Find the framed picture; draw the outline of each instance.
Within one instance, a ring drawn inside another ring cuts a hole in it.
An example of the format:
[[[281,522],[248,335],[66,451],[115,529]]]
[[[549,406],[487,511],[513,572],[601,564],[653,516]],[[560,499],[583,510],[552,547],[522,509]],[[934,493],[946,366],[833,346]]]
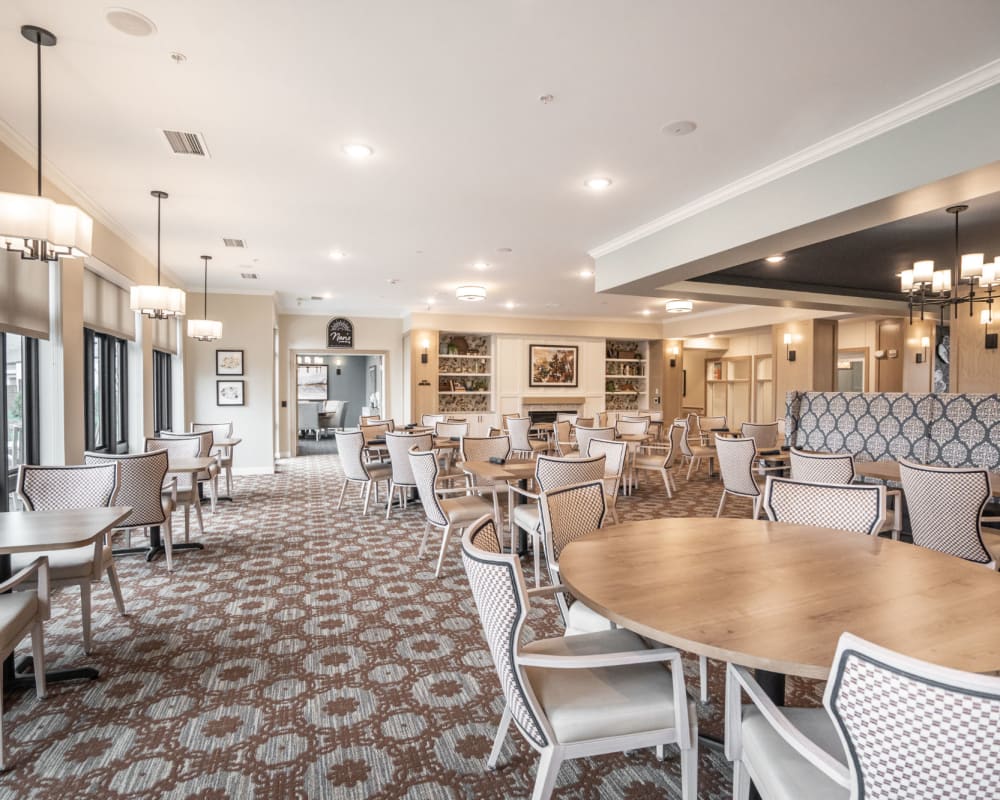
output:
[[[297,370],[297,399],[301,401],[315,400],[326,401],[328,396],[328,365],[324,364],[317,365],[298,365]]]
[[[217,380],[217,406],[245,406],[245,398],[244,391],[245,381],[241,380]]]
[[[216,350],[216,375],[244,375],[244,350]]]
[[[576,387],[578,383],[578,346],[533,345],[529,345],[529,386],[534,387]]]

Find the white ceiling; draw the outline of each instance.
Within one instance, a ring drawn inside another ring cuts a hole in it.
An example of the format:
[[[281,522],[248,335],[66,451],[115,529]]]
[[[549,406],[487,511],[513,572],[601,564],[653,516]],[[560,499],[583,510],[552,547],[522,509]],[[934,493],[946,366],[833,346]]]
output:
[[[213,289],[277,291],[283,308],[296,310],[296,297],[333,294],[322,302],[306,301],[301,310],[396,316],[424,308],[432,295],[438,311],[470,311],[453,297],[459,282],[480,282],[490,290],[484,313],[634,318],[644,308],[663,309],[658,300],[593,294],[593,280],[577,277],[590,248],[1000,56],[1000,2],[963,0],[960,10],[939,0],[764,0],[713,4],[674,0],[560,0],[463,3],[443,0],[251,2],[227,0],[136,1],[130,6],[154,19],[159,32],[147,38],[129,38],[104,22],[105,3],[91,0],[7,0],[0,8],[0,117],[18,135],[34,141],[34,51],[18,32],[22,23],[42,24],[61,37],[58,47],[45,51],[46,158],[151,255],[155,252],[155,205],[148,190],[165,189],[163,262],[193,288],[201,284],[199,254],[213,254]],[[204,133],[212,159],[172,156],[158,131],[161,127]],[[344,157],[340,147],[355,140],[375,147],[375,157],[359,163]],[[699,130],[684,139],[664,136],[662,126],[679,119],[696,120]],[[613,188],[599,195],[583,188],[585,177],[612,176]],[[222,236],[244,237],[248,251],[223,250]],[[256,284],[239,279],[246,266],[262,275]],[[327,258],[333,248],[350,254],[340,263]],[[479,258],[493,266],[481,274],[470,266]],[[187,62],[174,65],[171,51],[184,52]]]

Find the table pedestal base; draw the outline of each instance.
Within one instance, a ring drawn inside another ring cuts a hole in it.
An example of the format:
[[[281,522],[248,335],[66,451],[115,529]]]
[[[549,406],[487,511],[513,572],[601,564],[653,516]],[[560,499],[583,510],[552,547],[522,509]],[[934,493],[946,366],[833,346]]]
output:
[[[165,548],[162,543],[159,526],[151,526],[148,546],[142,547],[117,548],[112,551],[114,556],[118,557],[139,554],[145,554],[147,562],[151,562],[160,554],[165,552]],[[193,550],[205,549],[203,543],[172,543],[172,551]]]
[[[23,674],[29,671],[33,673],[34,662],[30,656],[24,658],[15,666],[13,654],[3,661],[3,680],[4,694],[8,695],[15,690],[23,689],[33,691],[35,687],[35,679],[33,674]],[[96,680],[100,677],[98,669],[86,667],[69,669],[46,671],[46,682],[51,683],[78,680]]]

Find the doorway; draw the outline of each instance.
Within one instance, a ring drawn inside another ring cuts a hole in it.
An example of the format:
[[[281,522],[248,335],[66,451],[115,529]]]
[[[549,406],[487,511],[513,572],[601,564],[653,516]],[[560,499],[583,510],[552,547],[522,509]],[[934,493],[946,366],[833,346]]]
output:
[[[385,402],[385,356],[378,354],[336,354],[303,352],[295,356],[296,442],[296,455],[332,454],[337,452],[334,434],[338,430],[357,429],[361,415],[383,417]]]

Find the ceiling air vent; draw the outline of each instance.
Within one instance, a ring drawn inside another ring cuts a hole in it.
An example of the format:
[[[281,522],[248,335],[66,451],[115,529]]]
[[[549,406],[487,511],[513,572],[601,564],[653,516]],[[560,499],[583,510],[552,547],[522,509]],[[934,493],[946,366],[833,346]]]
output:
[[[241,277],[246,280],[259,280],[259,275],[254,272],[242,272]]]
[[[313,301],[322,301],[324,298],[320,296],[311,296],[309,299]]]
[[[209,156],[208,150],[204,140],[201,134],[187,132],[167,130],[162,130],[163,133],[171,149],[174,154],[189,155],[204,157]]]
[[[239,248],[246,248],[246,244],[245,240],[237,238],[227,238],[223,237],[224,247]]]

